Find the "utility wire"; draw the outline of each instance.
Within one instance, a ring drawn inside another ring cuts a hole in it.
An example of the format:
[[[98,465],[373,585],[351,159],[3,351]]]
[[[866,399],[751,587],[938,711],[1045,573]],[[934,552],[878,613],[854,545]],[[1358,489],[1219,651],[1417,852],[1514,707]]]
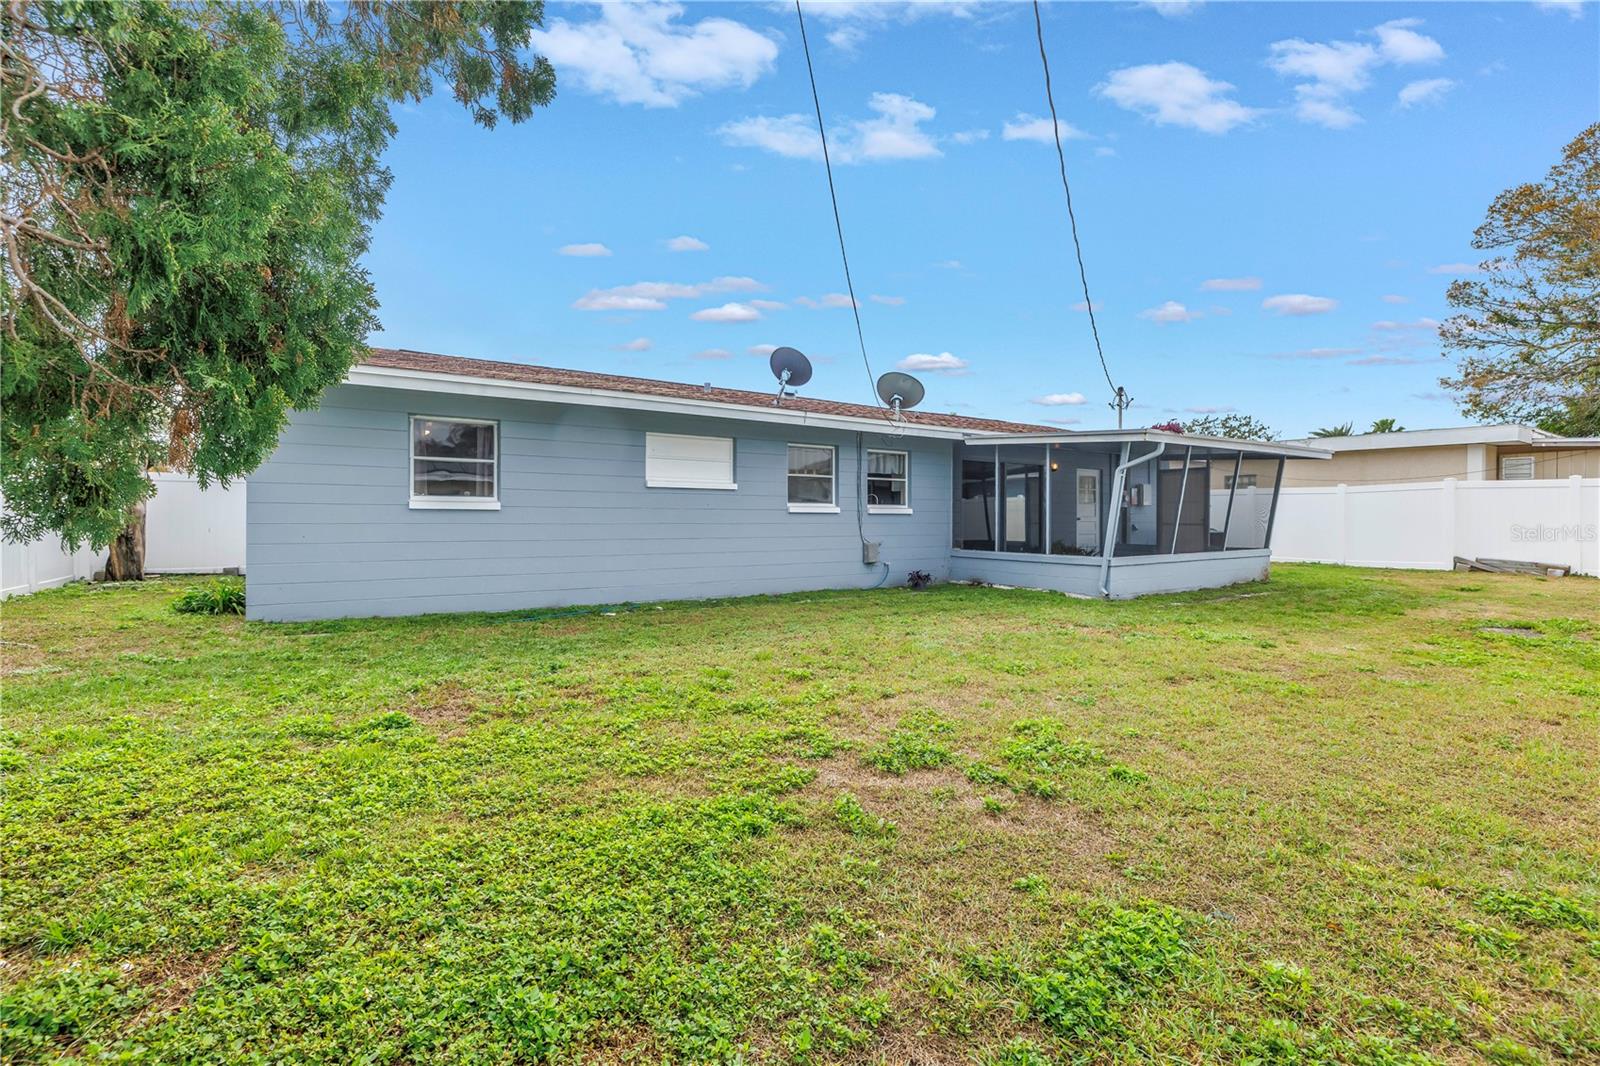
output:
[[[876,382],[867,353],[858,302],[853,286],[832,170],[822,111],[800,0],[795,0],[795,8],[808,72],[824,159],[828,185],[846,282],[863,362],[868,377],[869,391],[876,405],[883,406],[876,390]]]
[[[1043,32],[1039,0],[1032,0],[1039,51],[1043,68],[1045,85],[1058,157],[1061,179],[1065,194],[1071,230],[1085,303],[1098,358],[1107,382],[1120,403],[1124,394],[1112,380],[1103,351],[1087,280],[1067,173],[1059,122],[1053,96],[1050,73]]]

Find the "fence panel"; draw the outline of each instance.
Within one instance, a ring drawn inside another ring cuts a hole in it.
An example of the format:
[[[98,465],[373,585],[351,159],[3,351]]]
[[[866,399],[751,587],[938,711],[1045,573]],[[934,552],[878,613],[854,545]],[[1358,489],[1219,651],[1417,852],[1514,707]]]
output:
[[[1600,479],[1571,478],[1524,481],[1460,481],[1283,489],[1274,530],[1272,556],[1279,561],[1308,561],[1360,566],[1450,570],[1454,557],[1493,558],[1565,565],[1577,573],[1600,575]]]
[[[215,485],[203,492],[191,476],[158,472],[151,477],[158,491],[148,502],[146,520],[146,570],[151,573],[205,573],[245,567],[245,484],[241,481],[225,489]],[[83,548],[69,553],[55,537],[27,543],[0,542],[0,599],[89,578],[105,564],[106,553]]]

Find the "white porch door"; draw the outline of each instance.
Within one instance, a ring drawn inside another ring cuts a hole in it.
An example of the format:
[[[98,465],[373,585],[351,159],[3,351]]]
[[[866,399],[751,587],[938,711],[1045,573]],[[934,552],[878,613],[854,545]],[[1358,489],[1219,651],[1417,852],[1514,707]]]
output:
[[[1079,469],[1076,473],[1076,544],[1079,548],[1094,551],[1098,550],[1100,536],[1099,527],[1100,507],[1099,503],[1100,471],[1091,469]]]

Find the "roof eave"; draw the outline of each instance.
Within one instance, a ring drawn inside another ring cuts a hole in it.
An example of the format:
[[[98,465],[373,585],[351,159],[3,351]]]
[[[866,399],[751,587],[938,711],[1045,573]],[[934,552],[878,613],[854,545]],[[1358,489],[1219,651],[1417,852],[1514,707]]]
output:
[[[584,387],[520,381],[410,369],[359,364],[346,375],[346,384],[416,391],[492,397],[713,417],[855,431],[870,430],[929,438],[955,440],[994,436],[996,431],[903,422],[895,423],[888,419],[823,413],[782,406],[758,406]]]
[[[1061,443],[1065,444],[1128,443],[1164,443],[1170,446],[1192,446],[1244,453],[1247,457],[1288,458],[1320,460],[1331,459],[1333,455],[1328,451],[1310,446],[1280,442],[1267,442],[1174,433],[1157,430],[1105,430],[1101,431],[1068,431],[1014,434],[994,433],[969,442],[1000,445]]]

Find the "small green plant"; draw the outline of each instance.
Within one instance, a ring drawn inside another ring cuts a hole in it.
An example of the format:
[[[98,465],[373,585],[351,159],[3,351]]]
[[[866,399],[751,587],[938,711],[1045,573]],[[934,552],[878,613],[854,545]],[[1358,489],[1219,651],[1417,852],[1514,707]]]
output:
[[[898,776],[912,770],[937,768],[951,762],[953,753],[934,738],[951,731],[951,724],[931,713],[921,713],[906,716],[884,740],[864,754],[863,759],[869,765],[881,771]]]
[[[1010,805],[998,798],[993,796],[982,796],[982,807],[985,812],[992,815],[997,815],[1005,812],[1010,809]]]
[[[236,578],[223,578],[208,583],[190,587],[172,601],[172,609],[178,613],[216,615],[231,614],[244,614],[246,599],[244,580]]]
[[[1571,897],[1544,890],[1528,893],[1504,889],[1494,889],[1479,895],[1477,906],[1486,913],[1506,917],[1520,925],[1600,932],[1600,915]]]
[[[846,792],[840,794],[834,803],[834,817],[851,835],[867,837],[871,836],[882,837],[893,835],[897,828],[894,822],[867,812],[853,794]]]
[[[1108,776],[1111,780],[1123,783],[1136,784],[1148,781],[1148,775],[1144,772],[1122,764],[1117,764],[1110,767],[1108,771]]]

